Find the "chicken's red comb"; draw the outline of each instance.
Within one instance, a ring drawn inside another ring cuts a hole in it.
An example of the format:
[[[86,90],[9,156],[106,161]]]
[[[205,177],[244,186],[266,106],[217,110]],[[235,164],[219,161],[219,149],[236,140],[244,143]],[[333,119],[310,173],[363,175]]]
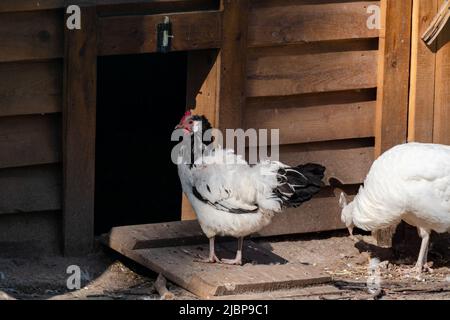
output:
[[[191,111],[189,109],[188,112],[187,110],[181,120],[182,123],[187,117],[188,117],[192,115]]]

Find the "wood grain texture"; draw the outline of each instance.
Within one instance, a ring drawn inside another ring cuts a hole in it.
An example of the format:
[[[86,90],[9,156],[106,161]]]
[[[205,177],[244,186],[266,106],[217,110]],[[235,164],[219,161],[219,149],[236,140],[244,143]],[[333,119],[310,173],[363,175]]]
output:
[[[60,247],[61,233],[60,223],[61,221],[61,211],[51,211],[49,212],[32,212],[9,214],[0,214],[0,250],[2,253],[2,257],[7,258],[20,257],[28,259],[33,258],[41,258],[46,255],[61,255]]]
[[[0,3],[0,13],[6,12],[27,11],[36,11],[60,8],[64,7],[66,0],[41,0],[37,1],[27,0],[2,0]],[[74,0],[72,4],[76,4],[77,0]]]
[[[0,170],[0,187],[2,191],[0,194],[0,214],[7,214],[43,211],[57,210],[61,209],[61,165],[46,165],[44,166],[35,166],[29,167],[4,169]]]
[[[218,11],[206,11],[202,12],[194,12],[154,15],[143,15],[108,17],[100,18],[98,29],[99,34],[98,53],[100,55],[131,54],[157,52],[157,24],[163,23],[165,15],[169,17],[172,24],[172,32],[174,36],[172,40],[172,51],[194,50],[220,47],[221,43],[221,20],[222,14]]]
[[[4,116],[51,113],[60,112],[62,108],[62,63],[59,59],[43,62],[11,63],[0,63],[0,117]]]
[[[60,115],[50,115],[24,116],[0,118],[0,150],[3,150],[0,154],[0,168],[16,167],[42,164],[55,163],[61,161],[61,119]]]
[[[380,42],[378,68],[378,83],[376,137],[376,156],[397,144],[406,142],[407,138],[407,122],[409,90],[411,30],[412,10],[412,0],[399,1],[391,0],[381,0],[382,18],[382,28],[380,38]]]
[[[329,179],[333,178],[338,180],[343,184],[358,184],[363,182],[374,160],[373,147],[365,143],[361,143],[361,140],[347,140],[343,141],[329,141],[321,143],[314,143],[294,145],[284,145],[280,146],[280,161],[286,164],[294,166],[304,163],[318,163],[326,167],[324,182],[329,186]]]
[[[114,14],[133,11],[134,12],[148,11],[157,12],[171,12],[183,10],[199,10],[205,8],[211,8],[213,5],[216,6],[217,0],[213,1],[209,0],[71,0],[69,4],[79,5],[86,4],[97,5],[99,12],[106,14]],[[41,0],[37,1],[29,0],[2,0],[0,3],[0,12],[37,11],[52,9],[60,9],[68,7],[67,0]]]
[[[344,224],[341,221],[341,209],[338,204],[338,199],[333,196],[321,198],[315,198],[303,204],[298,208],[294,208],[288,209],[282,213],[276,215],[273,219],[272,223],[262,230],[257,233],[258,236],[269,236],[295,234],[315,232],[331,230],[336,230],[345,228]]]
[[[242,112],[245,102],[245,81],[247,53],[247,45],[248,23],[249,1],[245,0],[241,1],[223,0],[222,3],[223,16],[222,27],[222,47],[218,58],[220,67],[219,80],[219,100],[218,123],[218,128],[222,130],[229,128],[240,128],[242,121]]]
[[[63,134],[64,144],[63,169],[64,175],[63,196],[63,214],[64,254],[69,255],[80,255],[88,253],[92,249],[94,237],[95,146],[96,128],[96,108],[97,52],[97,30],[96,26],[97,16],[95,7],[82,7],[82,13],[83,17],[81,30],[70,31],[66,29],[65,38],[65,84],[63,118]]]
[[[9,13],[0,14],[0,62],[11,61],[30,60],[60,58],[63,54],[63,33],[64,27],[63,16],[61,12],[56,10],[52,11]]]
[[[263,96],[275,96],[301,94],[307,93],[370,88],[377,87],[376,71],[377,65],[377,51],[357,51],[355,52],[342,52],[288,56],[268,56],[249,61],[247,72],[247,93],[248,97]]]
[[[368,101],[355,103],[314,106],[310,107],[263,109],[246,108],[244,115],[244,124],[245,128],[265,129],[278,129],[280,136],[280,144],[288,144],[341,139],[372,137],[374,136],[375,113],[375,101]]]
[[[218,126],[217,115],[219,107],[219,78],[220,68],[217,50],[196,50],[188,53],[187,95],[187,109],[193,109],[194,114],[205,115],[208,119],[214,128]],[[182,203],[182,220],[189,220],[196,219],[195,213],[185,194],[183,194]]]
[[[408,124],[408,141],[425,142],[433,142],[433,130],[434,120],[435,76],[436,58],[435,54],[436,48],[436,44],[428,46],[421,40],[421,36],[436,13],[438,6],[438,0],[414,0],[413,5],[413,14],[411,44],[411,73]]]
[[[213,127],[217,126],[218,101],[219,85],[219,67],[218,54],[217,50],[196,50],[188,53],[187,93],[186,106],[188,110],[192,109],[195,114],[203,115],[206,116]]]
[[[305,4],[300,2],[296,4],[280,6],[257,6],[250,10],[249,23],[249,39],[248,41],[250,46],[262,46],[279,45],[309,42],[348,39],[375,38],[379,35],[377,29],[369,29],[367,26],[367,21],[370,15],[367,11],[368,6],[373,5],[378,5],[378,1],[360,1],[345,4],[339,3]]]
[[[375,135],[375,156],[377,157],[385,151],[398,144],[405,143],[407,139],[410,65],[411,32],[412,10],[412,0],[397,1],[395,0],[381,0],[382,21],[381,25],[378,70],[378,80],[377,105]],[[392,243],[392,236],[395,231],[395,226],[386,230],[375,232],[374,235],[379,245],[384,246],[390,246]]]
[[[435,126],[434,129],[433,142],[450,145],[450,24],[448,24],[441,32],[437,40],[436,69],[435,94],[435,109],[434,122]]]

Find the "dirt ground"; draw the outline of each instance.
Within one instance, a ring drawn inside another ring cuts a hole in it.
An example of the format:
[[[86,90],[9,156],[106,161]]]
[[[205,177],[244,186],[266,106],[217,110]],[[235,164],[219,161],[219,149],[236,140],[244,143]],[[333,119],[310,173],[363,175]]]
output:
[[[332,276],[334,282],[321,286],[279,292],[256,296],[260,298],[280,299],[450,299],[450,237],[440,237],[438,242],[432,242],[429,259],[434,262],[433,273],[426,273],[419,277],[409,272],[415,261],[417,253],[395,252],[391,249],[380,248],[373,245],[373,239],[369,236],[358,235],[358,241],[351,240],[344,232],[336,232],[301,236],[254,240],[292,263],[312,264]],[[81,258],[43,257],[33,259],[17,257],[0,259],[0,299],[126,299],[151,300],[160,298],[153,285],[157,275],[148,270],[109,250],[98,245],[96,252],[89,256]],[[82,289],[69,292],[65,283],[70,275],[66,272],[69,265],[78,265],[82,271]],[[169,282],[168,287],[177,299],[195,299],[195,296]],[[244,296],[239,299],[254,299],[254,295]]]

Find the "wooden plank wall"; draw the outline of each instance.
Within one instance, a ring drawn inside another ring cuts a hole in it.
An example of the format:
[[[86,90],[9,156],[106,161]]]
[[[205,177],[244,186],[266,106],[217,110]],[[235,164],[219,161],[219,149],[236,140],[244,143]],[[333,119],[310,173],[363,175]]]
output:
[[[434,127],[433,136],[433,142],[450,145],[450,23],[447,23],[437,39],[436,58],[435,89]],[[439,1],[439,5],[443,4]]]
[[[307,162],[323,163],[327,168],[326,182],[331,178],[339,180],[350,194],[355,193],[362,182],[374,158],[378,44],[379,30],[367,28],[367,21],[370,16],[367,9],[371,5],[379,5],[379,1],[324,1],[252,0],[249,14],[249,19],[246,82],[246,102],[241,116],[244,128],[255,128],[280,129],[280,160],[291,165]],[[266,235],[322,231],[341,228],[339,209],[331,187],[327,187],[316,199],[296,209],[291,209],[276,218],[272,225],[261,233]]]
[[[15,243],[28,243],[30,250],[43,250],[57,252],[60,233],[61,199],[61,150],[62,68],[63,40],[63,13],[59,10],[43,10],[34,12],[0,13],[0,37],[1,41],[0,60],[0,151],[0,215],[1,230],[0,247],[10,246]]]

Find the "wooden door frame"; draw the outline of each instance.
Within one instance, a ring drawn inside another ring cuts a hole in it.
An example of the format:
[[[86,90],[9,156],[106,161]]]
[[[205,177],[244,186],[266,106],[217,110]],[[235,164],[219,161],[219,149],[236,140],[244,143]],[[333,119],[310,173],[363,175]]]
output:
[[[63,123],[63,217],[62,221],[63,227],[63,253],[70,256],[87,254],[92,250],[94,241],[94,205],[95,183],[95,158],[97,74],[97,14],[95,6],[81,7],[82,25],[80,30],[69,30],[65,28],[64,84]]]
[[[234,78],[240,73],[243,81],[245,68],[244,59],[236,61],[235,57],[246,47],[245,36],[240,34],[240,27],[247,22],[237,17],[247,17],[238,15],[248,4],[248,0],[242,2],[223,0],[219,11],[213,11],[133,16],[124,16],[99,18],[97,5],[81,6],[82,25],[80,30],[65,30],[63,125],[63,194],[62,205],[63,253],[68,256],[79,256],[92,252],[94,240],[95,161],[97,78],[97,57],[101,55],[156,52],[155,38],[146,36],[153,24],[168,15],[174,23],[173,31],[180,34],[173,43],[174,50],[183,51],[211,48],[221,49],[213,67],[216,71],[215,76],[209,79],[217,88],[214,107],[216,117],[215,123],[228,127],[237,127],[236,119],[240,120],[240,104],[245,98],[243,93],[235,93],[245,87]],[[103,31],[117,24],[127,33],[132,32],[135,37],[128,37],[122,52],[116,52],[120,37],[115,33],[110,37]],[[189,34],[181,32],[186,24],[195,20],[200,22],[199,32],[206,32],[205,36],[191,41],[193,30]],[[235,114],[220,113],[218,105],[229,107]]]

